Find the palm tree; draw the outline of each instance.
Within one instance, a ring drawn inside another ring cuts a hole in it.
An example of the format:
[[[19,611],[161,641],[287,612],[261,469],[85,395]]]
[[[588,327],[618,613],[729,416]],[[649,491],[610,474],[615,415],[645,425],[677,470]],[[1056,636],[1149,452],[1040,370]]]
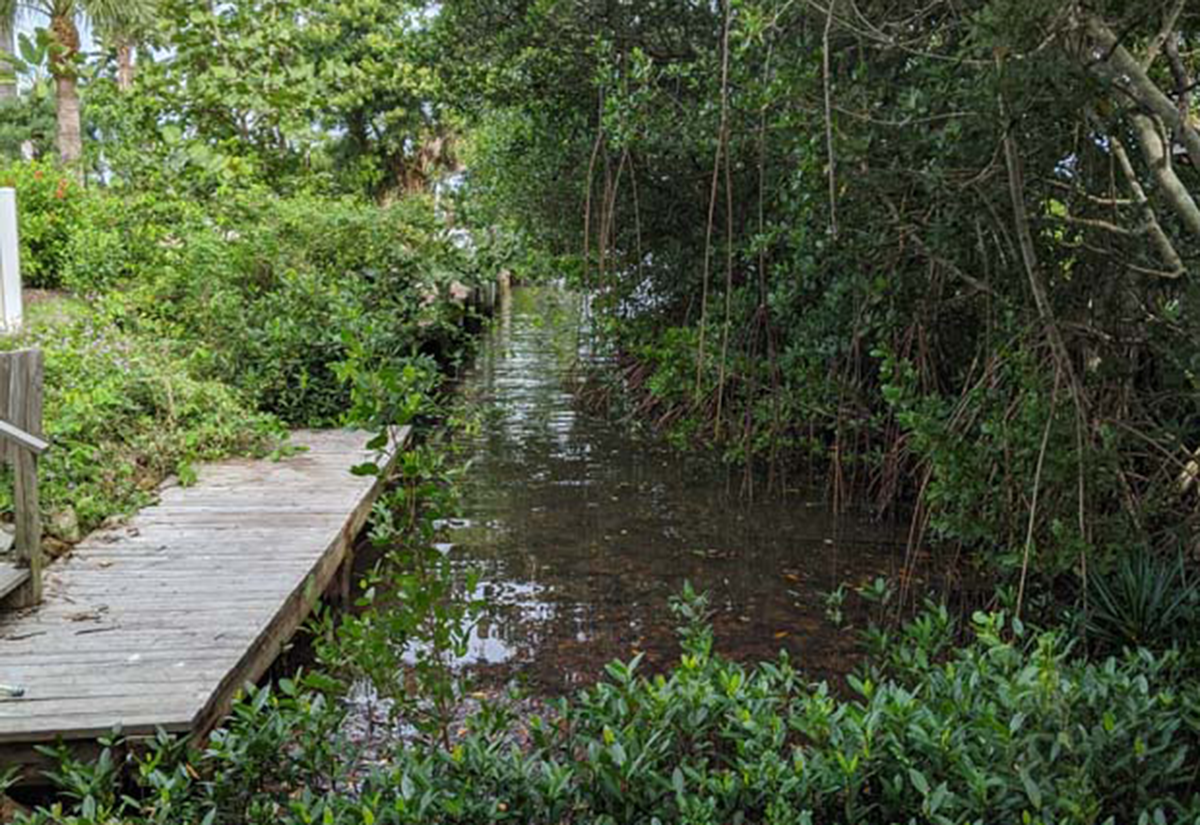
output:
[[[116,36],[115,41],[118,60],[118,87],[123,92],[128,92],[132,89],[134,74],[134,64],[133,59],[134,39],[123,32]]]
[[[96,28],[99,35],[116,51],[117,63],[117,83],[121,92],[129,92],[132,88],[135,74],[134,51],[144,40],[153,21],[153,16],[147,12],[151,9],[135,9],[133,15],[128,12],[117,18],[97,21]],[[154,4],[147,1],[146,6],[150,7]]]
[[[57,140],[61,160],[68,165],[76,164],[82,156],[81,116],[77,82],[77,65],[81,43],[78,25],[80,19],[87,18],[98,27],[112,30],[134,25],[152,16],[157,0],[0,0],[0,20],[12,20],[19,11],[49,17],[49,30],[54,44],[49,66],[56,84]]]

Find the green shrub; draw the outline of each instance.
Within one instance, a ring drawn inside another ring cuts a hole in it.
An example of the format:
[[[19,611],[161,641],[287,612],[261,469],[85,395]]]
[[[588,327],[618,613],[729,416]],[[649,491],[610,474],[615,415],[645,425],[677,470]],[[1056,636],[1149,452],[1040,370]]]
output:
[[[489,822],[698,823],[1133,823],[1193,821],[1200,813],[1195,754],[1200,738],[1200,688],[1182,656],[1141,651],[1095,663],[1077,660],[1058,633],[1028,633],[999,614],[974,617],[975,640],[953,652],[918,650],[950,627],[944,610],[897,634],[891,644],[908,652],[891,660],[887,680],[855,679],[853,698],[839,699],[824,685],[810,686],[787,658],[748,669],[713,656],[711,634],[695,599],[681,605],[688,616],[680,662],[668,674],[639,676],[637,661],[609,664],[604,681],[557,706],[557,719],[533,720],[531,744],[526,750],[505,744],[515,720],[494,709],[473,715],[470,732],[449,747],[413,743],[383,754],[365,774],[347,755],[357,752],[340,728],[338,705],[285,680],[278,691],[255,691],[206,751],[188,756],[164,738],[148,755],[129,759],[141,795],[117,796],[111,769],[68,762],[59,775],[65,787],[86,789],[68,810],[38,812],[30,821],[102,822],[377,823]]]
[[[340,423],[349,401],[349,388],[337,380],[335,370],[353,348],[375,366],[419,355],[435,356],[444,364],[456,362],[468,347],[464,307],[450,296],[453,283],[473,284],[480,276],[472,261],[441,236],[429,203],[418,198],[384,209],[354,201],[300,197],[289,200],[254,192],[237,195],[209,214],[186,214],[157,245],[156,262],[105,299],[109,311],[158,336],[180,341],[195,372],[240,387],[259,408],[300,426]]]
[[[64,288],[79,295],[95,295],[125,283],[147,277],[161,265],[163,258],[163,245],[169,242],[172,229],[198,210],[197,205],[161,199],[153,194],[122,191],[116,194],[102,192],[94,193],[83,204],[69,238],[58,278]]]
[[[192,462],[264,451],[281,430],[275,420],[248,407],[235,391],[219,383],[191,377],[185,362],[161,342],[131,334],[80,303],[60,301],[38,306],[22,335],[0,339],[3,348],[40,347],[45,355],[45,429],[53,445],[40,464],[42,510],[48,516],[72,507],[84,532],[112,514],[128,512],[148,502],[165,476],[178,473],[186,475]],[[11,484],[0,486],[0,510],[12,511]]]
[[[1144,647],[1159,650],[1200,641],[1197,634],[1200,617],[1200,590],[1194,574],[1189,573],[1181,555],[1173,559],[1158,558],[1142,550],[1122,557],[1111,572],[1092,572],[1088,580],[1084,627],[1088,641],[1107,651]]]
[[[90,196],[66,172],[47,162],[20,162],[9,165],[0,172],[0,184],[17,189],[20,245],[24,286],[38,288],[54,288],[60,285],[62,271],[69,254],[72,235],[79,221],[84,201]]]

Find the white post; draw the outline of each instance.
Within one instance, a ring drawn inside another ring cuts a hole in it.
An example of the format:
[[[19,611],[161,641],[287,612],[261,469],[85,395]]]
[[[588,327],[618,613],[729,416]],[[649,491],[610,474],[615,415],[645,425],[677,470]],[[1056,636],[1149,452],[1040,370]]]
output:
[[[15,331],[21,326],[23,311],[22,288],[20,265],[16,191],[11,188],[0,188],[0,324],[4,331]]]

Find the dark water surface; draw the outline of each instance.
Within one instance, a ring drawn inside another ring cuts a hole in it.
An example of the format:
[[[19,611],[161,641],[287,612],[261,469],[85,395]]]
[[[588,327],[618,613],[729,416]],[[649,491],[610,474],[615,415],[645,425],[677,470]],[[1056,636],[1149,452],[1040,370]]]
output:
[[[572,393],[579,351],[579,298],[555,289],[518,289],[501,312],[472,372],[465,379],[464,392],[481,407],[482,425],[466,446],[473,462],[464,484],[464,517],[445,531],[455,562],[480,571],[490,615],[475,631],[468,663],[483,680],[520,677],[534,690],[557,692],[595,680],[607,661],[644,652],[649,667],[666,665],[678,655],[668,600],[688,581],[710,595],[719,652],[744,661],[772,657],[783,647],[814,677],[837,677],[850,669],[855,646],[853,633],[834,627],[826,618],[822,595],[844,582],[854,586],[894,572],[904,559],[892,530],[864,518],[833,517],[819,495],[758,496],[752,503],[739,494],[741,474],[704,457],[683,455],[654,439],[635,436],[628,427],[580,411]]]

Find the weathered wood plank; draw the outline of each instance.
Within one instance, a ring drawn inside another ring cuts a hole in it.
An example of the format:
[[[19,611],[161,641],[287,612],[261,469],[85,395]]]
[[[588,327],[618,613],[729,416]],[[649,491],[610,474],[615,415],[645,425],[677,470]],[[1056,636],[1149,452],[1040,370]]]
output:
[[[257,546],[288,540],[297,543],[277,545],[272,555],[281,556],[314,552],[311,546],[301,539],[315,540],[331,536],[330,531],[322,529],[306,530],[300,529],[293,531],[269,530],[252,530],[242,531],[233,536],[201,538],[199,534],[181,532],[180,540],[172,540],[161,533],[143,534],[116,541],[92,542],[78,546],[90,552],[84,555],[74,554],[62,565],[55,569],[61,570],[68,565],[80,563],[80,559],[112,555],[145,556],[152,559],[167,556],[189,557],[200,554],[213,555],[253,552]]]
[[[5,421],[0,420],[0,441],[4,441],[17,448],[27,450],[37,454],[43,453],[50,447],[47,442]]]
[[[77,546],[83,548],[111,548],[120,549],[131,546],[158,544],[158,549],[176,549],[183,551],[198,545],[218,549],[225,546],[252,546],[286,537],[296,539],[308,538],[313,534],[324,534],[330,532],[326,527],[307,527],[281,528],[277,526],[248,528],[233,536],[214,536],[203,531],[173,530],[168,528],[143,526],[134,532],[108,532],[95,534]],[[285,548],[277,546],[276,550]]]
[[[145,696],[168,690],[173,693],[201,692],[206,696],[213,680],[221,678],[225,670],[182,670],[140,675],[125,674],[121,679],[106,678],[104,674],[98,674],[91,678],[64,678],[47,687],[41,688],[37,694],[23,696],[22,715],[33,717],[39,716],[52,718],[61,711],[66,711],[64,704],[100,698],[111,699],[130,697],[131,703],[144,701]],[[4,716],[4,702],[0,701],[0,717]]]
[[[259,629],[217,628],[187,634],[177,629],[168,634],[145,628],[127,628],[122,632],[82,632],[73,637],[44,635],[16,641],[8,640],[0,642],[5,652],[5,664],[24,655],[42,655],[47,661],[57,654],[64,654],[69,658],[72,653],[78,655],[79,649],[90,649],[100,652],[133,655],[144,652],[168,637],[174,649],[189,649],[209,646],[227,649],[243,647],[256,636]]]
[[[44,561],[41,547],[42,533],[37,474],[37,453],[44,449],[42,422],[44,359],[40,350],[24,350],[5,354],[4,360],[9,362],[9,377],[7,417],[11,438],[15,432],[43,446],[35,451],[18,439],[12,441],[10,455],[14,465],[15,548],[18,564],[29,571],[29,578],[10,596],[10,601],[17,607],[36,605],[42,599],[42,570]]]
[[[207,644],[194,640],[172,638],[164,641],[162,647],[155,647],[151,653],[141,645],[125,647],[117,646],[111,649],[92,649],[49,652],[16,653],[8,655],[7,648],[4,662],[5,674],[10,667],[66,664],[75,667],[101,667],[107,664],[119,663],[136,664],[143,661],[154,661],[153,657],[184,657],[202,659],[227,659],[230,654],[230,647],[224,639]]]
[[[295,439],[312,449],[279,461],[236,461],[199,469],[197,485],[164,489],[160,502],[119,525],[95,533],[76,547],[72,557],[47,572],[44,605],[34,610],[0,613],[0,682],[20,685],[26,692],[23,698],[0,701],[0,763],[31,752],[30,745],[62,738],[83,748],[118,725],[131,734],[150,734],[156,727],[206,734],[226,712],[244,684],[258,680],[336,578],[381,489],[379,479],[350,475],[349,468],[375,456],[363,448],[368,438],[363,432],[298,433]]]
[[[9,390],[11,378],[11,357],[0,358],[0,419],[12,422],[13,418],[9,402]],[[0,461],[10,462],[15,454],[15,448],[6,441],[0,440]]]
[[[133,707],[127,697],[81,700],[75,703],[66,703],[56,718],[48,718],[42,716],[10,715],[0,714],[0,744],[52,741],[59,738],[51,728],[56,726],[67,731],[60,735],[66,741],[77,739],[93,739],[120,728],[128,732],[152,733],[156,726],[179,731],[186,730],[194,720],[191,711],[199,697],[193,696],[178,696],[158,703],[143,702]]]
[[[10,593],[14,591],[28,580],[30,574],[29,570],[7,563],[0,563],[0,599],[2,599]]]
[[[51,663],[29,662],[22,664],[5,664],[5,674],[18,684],[23,676],[28,674],[57,677],[54,682],[55,689],[64,684],[101,679],[119,682],[144,680],[150,676],[160,674],[168,675],[186,670],[201,673],[205,673],[222,668],[228,660],[227,656],[210,657],[206,656],[197,657],[187,653],[146,661],[139,660],[132,662],[119,658],[111,658],[101,666],[97,666],[88,671],[81,670],[74,662]]]
[[[72,594],[135,592],[146,586],[157,586],[161,589],[169,589],[175,586],[184,588],[178,592],[202,594],[223,591],[224,585],[242,578],[235,569],[226,574],[214,567],[203,581],[196,581],[197,577],[195,571],[148,568],[135,569],[114,565],[99,569],[121,575],[121,585],[110,587],[97,576],[80,577],[78,583],[70,582],[65,576],[55,577],[55,587],[70,587]],[[287,572],[271,573],[256,577],[256,581],[243,584],[241,590],[265,589],[272,592],[280,582],[289,582],[295,580],[295,567],[289,576]],[[312,561],[315,557],[297,556],[297,563],[302,564],[306,561]],[[100,571],[82,571],[90,574]]]

